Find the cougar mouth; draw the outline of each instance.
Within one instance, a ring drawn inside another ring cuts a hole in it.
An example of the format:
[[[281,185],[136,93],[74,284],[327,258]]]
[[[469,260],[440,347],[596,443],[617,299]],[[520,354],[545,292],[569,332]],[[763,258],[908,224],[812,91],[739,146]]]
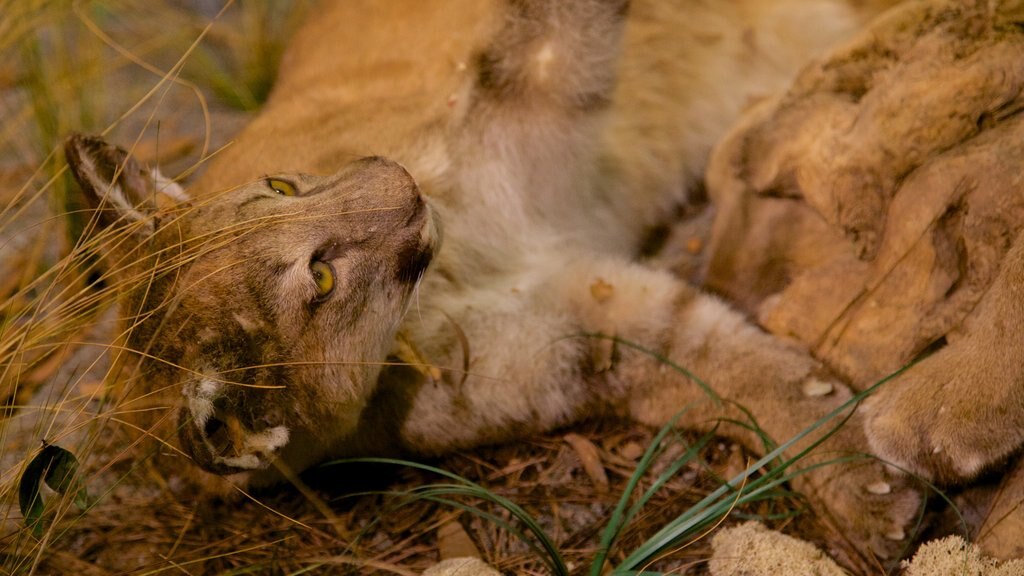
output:
[[[179,414],[179,439],[185,452],[190,455],[198,466],[211,473],[223,475],[266,469],[270,466],[277,454],[289,442],[289,429],[284,426],[272,426],[256,432],[249,430],[235,417],[230,415],[224,416],[214,413],[202,422],[195,421],[194,416],[189,410],[181,410]]]

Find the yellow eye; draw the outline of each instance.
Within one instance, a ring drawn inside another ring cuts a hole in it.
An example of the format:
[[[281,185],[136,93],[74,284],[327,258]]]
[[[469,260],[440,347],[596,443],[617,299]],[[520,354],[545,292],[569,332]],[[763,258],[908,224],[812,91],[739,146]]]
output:
[[[321,261],[314,261],[310,266],[311,273],[316,287],[316,296],[314,301],[321,301],[327,297],[334,289],[335,281],[335,273],[333,267],[328,263]]]
[[[284,196],[295,196],[296,192],[295,188],[291,183],[277,179],[268,179],[267,183],[270,188],[277,193]]]

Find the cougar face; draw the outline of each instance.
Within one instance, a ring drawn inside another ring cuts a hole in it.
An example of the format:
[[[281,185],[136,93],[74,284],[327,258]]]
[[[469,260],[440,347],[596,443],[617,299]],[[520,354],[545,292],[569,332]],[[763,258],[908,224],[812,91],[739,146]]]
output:
[[[352,164],[333,176],[282,175],[249,184],[196,211],[189,228],[191,236],[231,236],[222,246],[199,256],[177,284],[176,304],[165,323],[168,341],[177,342],[170,355],[188,374],[182,388],[185,401],[179,412],[179,436],[184,449],[204,469],[221,474],[268,468],[273,458],[299,470],[318,458],[318,447],[338,445],[355,427],[413,291],[438,245],[438,227],[410,174],[397,164],[380,158],[367,158]],[[288,449],[299,442],[302,450]]]

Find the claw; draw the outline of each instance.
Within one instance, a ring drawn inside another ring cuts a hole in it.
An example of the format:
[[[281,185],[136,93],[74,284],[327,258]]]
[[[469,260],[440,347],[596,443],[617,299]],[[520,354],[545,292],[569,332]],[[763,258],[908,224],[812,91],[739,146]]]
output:
[[[905,532],[901,529],[898,529],[891,531],[884,534],[885,538],[895,541],[899,541],[904,540],[906,536]]]
[[[890,484],[884,481],[880,481],[868,485],[865,487],[866,491],[872,494],[879,495],[885,495],[891,493],[892,489]]]
[[[810,397],[819,397],[828,395],[833,392],[834,388],[833,383],[812,379],[803,384],[802,390],[805,396]]]

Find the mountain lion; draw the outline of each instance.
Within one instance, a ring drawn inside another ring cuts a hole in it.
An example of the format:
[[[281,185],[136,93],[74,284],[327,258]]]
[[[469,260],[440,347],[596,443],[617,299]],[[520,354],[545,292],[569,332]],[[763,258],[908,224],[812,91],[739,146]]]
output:
[[[680,414],[678,425],[725,434],[763,451],[758,435],[721,419],[754,420],[778,442],[789,439],[851,398],[851,392],[805,351],[764,334],[726,304],[635,260],[646,233],[670,217],[698,181],[712,144],[746,105],[785,86],[802,61],[859,27],[884,4],[841,0],[748,0],[737,2],[591,0],[486,2],[402,0],[325,3],[295,37],[267,106],[184,194],[165,179],[139,166],[125,151],[98,138],[72,135],[65,146],[70,165],[96,215],[110,281],[120,289],[133,377],[122,385],[127,398],[173,409],[155,413],[197,466],[237,483],[266,485],[332,457],[364,455],[430,455],[523,436],[601,414],[617,414],[659,427]],[[893,556],[920,501],[914,487],[875,461],[863,460],[813,469],[793,481],[864,555]],[[867,450],[859,413],[805,464]],[[714,392],[669,366],[662,358],[686,368]],[[795,445],[792,454],[821,435],[820,430]]]

